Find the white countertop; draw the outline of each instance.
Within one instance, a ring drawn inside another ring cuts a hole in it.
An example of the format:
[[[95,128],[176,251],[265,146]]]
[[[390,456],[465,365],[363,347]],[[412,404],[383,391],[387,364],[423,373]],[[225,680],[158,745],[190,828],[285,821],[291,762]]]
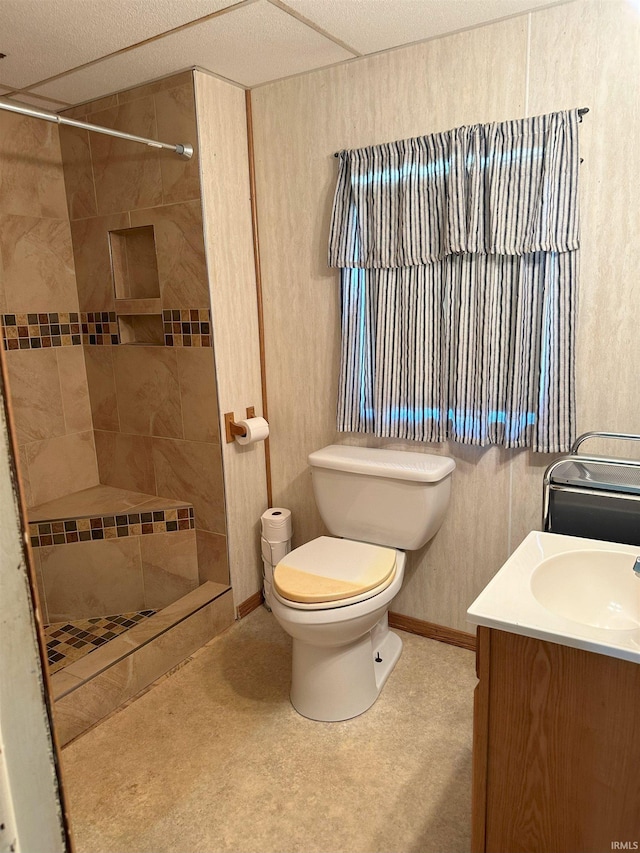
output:
[[[637,627],[625,630],[614,630],[596,627],[558,615],[539,603],[533,593],[531,583],[535,570],[544,560],[562,553],[585,551],[612,552],[630,555],[629,572],[636,556],[640,555],[640,546],[636,546],[535,531],[530,533],[476,599],[467,611],[471,623],[640,663],[640,619]],[[632,578],[637,587],[637,611],[640,615],[640,579]]]

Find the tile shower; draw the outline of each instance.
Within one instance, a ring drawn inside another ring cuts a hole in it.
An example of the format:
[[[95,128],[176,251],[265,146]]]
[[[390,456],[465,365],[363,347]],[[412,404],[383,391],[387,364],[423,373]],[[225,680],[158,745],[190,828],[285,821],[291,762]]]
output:
[[[148,644],[155,615],[190,593],[196,609],[224,595],[230,600],[223,485],[208,278],[205,264],[192,73],[188,72],[69,110],[70,116],[143,136],[189,139],[197,150],[192,161],[78,129],[3,114],[0,124],[0,183],[4,191],[0,200],[0,305],[3,345],[40,608],[48,633],[50,656],[57,670],[54,694],[66,697],[80,648],[101,649],[92,660],[109,661],[103,643],[129,622]],[[176,619],[160,622],[163,631],[185,617],[178,606]],[[95,633],[105,618],[120,628]],[[68,671],[63,665],[61,645],[70,654]],[[232,615],[232,606],[220,605],[230,619]]]

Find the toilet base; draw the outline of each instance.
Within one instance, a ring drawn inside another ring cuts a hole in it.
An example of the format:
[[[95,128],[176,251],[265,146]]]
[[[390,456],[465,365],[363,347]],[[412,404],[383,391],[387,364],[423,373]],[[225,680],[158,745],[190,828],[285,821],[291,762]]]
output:
[[[402,649],[402,641],[399,636],[388,629],[386,612],[383,618],[370,632],[349,645],[336,647],[312,646],[294,638],[293,645],[292,682],[290,698],[293,706],[302,716],[318,721],[340,721],[352,718],[361,714],[373,705],[400,656]]]

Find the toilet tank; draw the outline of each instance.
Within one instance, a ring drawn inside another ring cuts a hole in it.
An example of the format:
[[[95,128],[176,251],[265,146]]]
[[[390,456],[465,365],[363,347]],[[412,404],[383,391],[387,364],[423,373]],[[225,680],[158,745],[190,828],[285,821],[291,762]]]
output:
[[[451,477],[456,462],[449,457],[408,451],[337,445],[331,445],[309,455],[315,499],[322,518],[329,531],[336,536],[407,550],[417,550],[432,538],[442,524],[450,499]]]

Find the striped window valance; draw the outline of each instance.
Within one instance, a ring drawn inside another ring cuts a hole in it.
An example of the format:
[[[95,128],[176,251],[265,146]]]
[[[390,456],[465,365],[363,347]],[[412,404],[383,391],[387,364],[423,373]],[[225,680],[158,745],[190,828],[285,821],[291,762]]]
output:
[[[567,451],[573,439],[575,322],[579,234],[578,199],[578,112],[574,110],[527,119],[461,128],[429,136],[341,152],[330,234],[329,263],[342,269],[342,353],[337,425],[340,430],[427,441],[454,440],[478,445],[499,444],[548,452]]]

